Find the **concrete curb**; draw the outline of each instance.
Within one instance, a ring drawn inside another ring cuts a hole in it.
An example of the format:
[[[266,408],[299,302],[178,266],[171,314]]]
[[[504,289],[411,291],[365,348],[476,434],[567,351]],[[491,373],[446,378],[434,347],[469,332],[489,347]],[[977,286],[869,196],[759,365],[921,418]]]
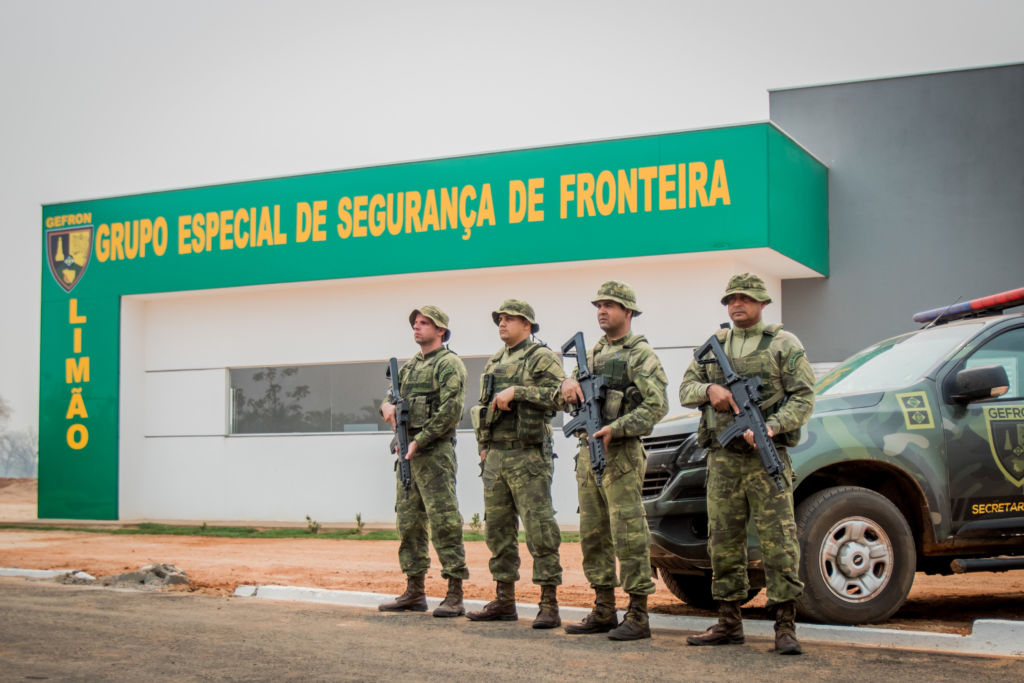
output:
[[[963,636],[953,634],[873,628],[800,623],[798,632],[801,642],[872,647],[954,654],[1024,657],[1024,621],[1012,620],[979,619],[974,622],[971,635]],[[394,597],[373,593],[271,585],[241,585],[234,590],[234,597],[320,603],[377,609],[377,605]],[[650,614],[650,624],[655,629],[701,633],[717,620],[711,617],[678,616]],[[15,568],[0,568],[0,576],[40,579],[53,579],[75,572],[75,569],[53,570],[38,570]],[[744,623],[745,634],[757,637],[772,638],[773,626],[769,621],[748,619]],[[589,612],[589,608],[561,607],[560,613],[564,621],[578,621]],[[517,603],[517,610],[523,619],[533,619],[537,612],[537,605]],[[486,603],[481,600],[465,600],[467,610],[482,608]],[[441,598],[427,598],[428,606],[431,610],[441,603]]]
[[[798,632],[801,642],[872,647],[955,654],[1024,657],[1024,621],[979,619],[974,622],[971,634],[966,636],[951,634],[864,627],[857,627],[800,623]],[[270,585],[246,585],[236,588],[234,596],[274,600],[326,603],[374,609],[381,603],[394,596],[371,593]],[[716,622],[716,618],[650,614],[651,628],[700,633]],[[773,638],[773,624],[769,621],[748,619],[743,623],[746,635],[767,638]],[[577,621],[590,612],[588,608],[560,607],[560,613],[564,621]],[[520,618],[532,619],[537,613],[537,605],[516,603]],[[466,610],[481,609],[486,603],[480,600],[465,600]],[[428,606],[431,610],[441,603],[441,598],[427,598]]]

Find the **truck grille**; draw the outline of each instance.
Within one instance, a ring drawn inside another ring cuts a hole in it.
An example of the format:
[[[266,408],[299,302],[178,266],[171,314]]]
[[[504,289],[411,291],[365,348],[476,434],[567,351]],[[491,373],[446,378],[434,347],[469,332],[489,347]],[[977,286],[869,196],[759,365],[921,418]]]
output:
[[[649,456],[674,453],[690,434],[673,434],[664,436],[649,436],[642,438],[642,442]]]
[[[680,447],[690,434],[673,434],[662,436],[649,436],[641,439],[648,455],[648,460],[642,490],[642,497],[647,498],[658,497],[676,471],[675,463]]]
[[[663,471],[653,472],[646,472],[642,487],[642,498],[654,498],[660,495],[662,491],[669,481],[671,477],[671,473],[667,471]]]

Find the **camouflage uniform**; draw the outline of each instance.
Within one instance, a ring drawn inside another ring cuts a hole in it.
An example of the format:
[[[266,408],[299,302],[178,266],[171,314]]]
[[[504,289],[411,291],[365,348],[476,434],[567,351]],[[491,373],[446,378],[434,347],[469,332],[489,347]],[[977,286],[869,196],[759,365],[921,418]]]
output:
[[[797,337],[777,326],[759,322],[749,327],[720,330],[716,333],[734,370],[743,377],[761,377],[761,409],[785,467],[786,492],[779,492],[773,480],[764,472],[758,453],[740,437],[722,448],[715,438],[734,421],[731,413],[717,412],[708,401],[707,394],[710,384],[724,385],[724,378],[717,364],[691,363],[684,375],[679,394],[683,406],[704,408],[697,441],[709,448],[707,496],[710,534],[709,547],[713,572],[712,595],[721,602],[745,601],[749,586],[747,572],[747,523],[752,516],[759,537],[765,573],[769,607],[793,601],[802,594],[803,585],[798,576],[799,548],[794,517],[792,487],[793,476],[787,448],[798,441],[800,428],[808,421],[814,405],[814,374]],[[769,301],[763,282],[756,276],[746,274],[732,278],[723,304],[731,293],[747,294],[758,301]]]
[[[556,586],[561,584],[562,570],[559,559],[560,532],[554,516],[551,498],[552,461],[550,421],[556,409],[558,388],[564,375],[559,357],[545,345],[527,338],[512,348],[504,347],[490,359],[483,373],[480,405],[473,409],[474,427],[479,451],[487,453],[482,465],[487,543],[492,555],[489,565],[494,581],[511,584],[519,579],[518,518],[522,518],[527,546],[534,560],[532,581],[539,586]],[[534,332],[540,327],[533,321],[533,310],[524,302],[509,300],[493,316],[502,312],[527,318]],[[492,397],[507,387],[514,387],[514,400],[509,411],[489,407]],[[485,387],[489,376],[494,380],[489,396]]]
[[[463,363],[456,354],[442,347],[423,355],[419,352],[399,370],[399,387],[401,394],[409,403],[409,440],[417,442],[417,450],[410,462],[412,485],[408,494],[396,476],[396,499],[397,527],[400,540],[399,558],[402,571],[409,577],[422,577],[429,568],[428,538],[432,540],[442,567],[442,576],[449,579],[468,579],[462,533],[463,520],[459,510],[455,489],[457,463],[454,450],[455,430],[463,411],[467,373]],[[446,328],[448,318],[436,308],[426,306],[413,312],[411,321],[419,311],[431,318],[440,314]],[[444,341],[451,332],[446,329]]]
[[[604,337],[588,352],[588,365],[594,374],[608,378],[609,398],[605,403],[604,420],[611,427],[612,441],[606,453],[606,466],[600,488],[591,467],[587,439],[581,439],[576,462],[576,473],[580,510],[580,531],[584,573],[594,589],[620,585],[630,595],[649,595],[655,592],[650,566],[649,533],[641,495],[646,463],[646,453],[640,440],[668,412],[667,379],[658,357],[644,337],[630,332],[623,338],[611,341]],[[616,578],[616,556],[620,562],[621,582]]]

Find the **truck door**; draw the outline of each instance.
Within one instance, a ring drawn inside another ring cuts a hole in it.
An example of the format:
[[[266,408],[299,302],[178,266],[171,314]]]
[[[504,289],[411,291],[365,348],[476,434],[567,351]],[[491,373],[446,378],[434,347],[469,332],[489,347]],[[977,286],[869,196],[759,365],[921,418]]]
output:
[[[1024,325],[1004,330],[989,338],[947,373],[948,378],[961,369],[987,365],[1001,365],[1006,371],[1010,389],[1001,397],[960,406],[945,399],[941,405],[949,468],[952,528],[957,538],[994,538],[1017,535],[1024,529]]]

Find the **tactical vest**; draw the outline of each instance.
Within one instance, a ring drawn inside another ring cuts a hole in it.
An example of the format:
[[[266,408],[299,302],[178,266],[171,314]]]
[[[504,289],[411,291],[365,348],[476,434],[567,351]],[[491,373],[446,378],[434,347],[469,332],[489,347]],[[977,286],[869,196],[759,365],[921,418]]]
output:
[[[608,345],[604,337],[597,342],[588,357],[589,365],[595,375],[605,377],[607,381],[607,391],[602,411],[602,416],[606,424],[636,408],[643,402],[643,396],[631,377],[629,357],[633,349],[640,343],[647,340],[639,334],[617,348],[612,354],[601,356],[601,352]]]
[[[403,366],[400,372],[399,383],[401,394],[409,404],[409,420],[410,436],[415,435],[438,410],[440,405],[440,386],[437,380],[435,367],[439,360],[452,352],[443,346],[436,354],[423,360],[415,358]]]
[[[765,325],[759,344],[753,352],[741,358],[728,357],[729,362],[736,373],[745,378],[759,377],[761,381],[759,409],[766,420],[775,414],[785,402],[786,396],[779,376],[772,372],[771,352],[770,346],[776,335],[782,328],[781,324]],[[717,411],[709,404],[705,404],[698,434],[698,444],[705,447],[711,445],[718,435],[733,423],[735,417],[730,413]],[[800,429],[776,435],[773,439],[779,446],[794,446],[799,441]],[[725,386],[725,378],[717,363],[710,363],[705,366],[710,383]],[[744,440],[737,438],[730,445],[730,449],[742,451],[752,450]],[[725,347],[729,330],[723,329],[715,333],[719,341]]]
[[[550,421],[554,414],[525,401],[515,401],[510,404],[511,411],[488,408],[486,422],[490,425],[490,441],[518,441],[526,445],[542,444],[551,432]],[[501,391],[512,386],[531,386],[529,369],[531,356],[546,345],[536,342],[530,342],[524,354],[513,363],[501,363],[506,349],[501,350],[490,359],[487,374],[493,376],[493,395],[487,398],[488,402]]]

